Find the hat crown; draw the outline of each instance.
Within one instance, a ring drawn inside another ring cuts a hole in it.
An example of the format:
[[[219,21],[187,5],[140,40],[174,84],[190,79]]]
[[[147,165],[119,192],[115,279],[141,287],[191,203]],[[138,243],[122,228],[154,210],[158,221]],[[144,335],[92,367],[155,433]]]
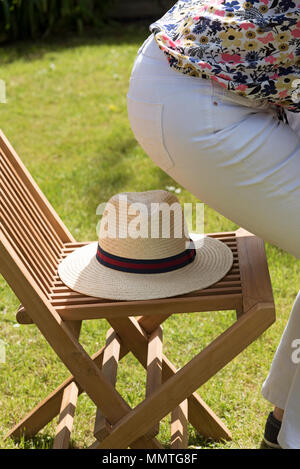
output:
[[[132,259],[161,259],[179,254],[186,250],[189,243],[189,236],[187,226],[179,200],[175,195],[163,190],[154,190],[143,192],[125,192],[114,195],[107,203],[100,223],[99,244],[103,250],[116,256]]]

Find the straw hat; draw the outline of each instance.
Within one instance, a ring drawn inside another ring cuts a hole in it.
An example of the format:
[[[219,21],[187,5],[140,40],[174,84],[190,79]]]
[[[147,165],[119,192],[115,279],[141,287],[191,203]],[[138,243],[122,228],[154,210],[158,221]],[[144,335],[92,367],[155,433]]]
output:
[[[67,286],[76,291],[90,296],[118,300],[141,300],[170,297],[205,288],[219,281],[230,270],[233,260],[232,252],[224,243],[214,238],[188,233],[187,226],[180,204],[176,196],[162,189],[153,191],[124,193],[113,196],[106,205],[100,225],[99,241],[77,249],[65,258],[58,267],[58,272],[61,279]]]

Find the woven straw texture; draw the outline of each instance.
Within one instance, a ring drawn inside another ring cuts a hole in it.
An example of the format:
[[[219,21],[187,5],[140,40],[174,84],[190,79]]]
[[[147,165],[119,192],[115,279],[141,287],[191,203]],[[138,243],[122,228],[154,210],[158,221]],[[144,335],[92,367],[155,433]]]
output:
[[[99,243],[102,249],[110,253],[121,257],[137,259],[159,259],[179,254],[185,250],[189,241],[187,226],[179,200],[175,195],[163,190],[153,190],[144,192],[126,192],[113,196],[107,204],[101,221],[99,239]],[[140,232],[141,237],[134,238],[130,235]],[[109,213],[116,223],[110,223]]]

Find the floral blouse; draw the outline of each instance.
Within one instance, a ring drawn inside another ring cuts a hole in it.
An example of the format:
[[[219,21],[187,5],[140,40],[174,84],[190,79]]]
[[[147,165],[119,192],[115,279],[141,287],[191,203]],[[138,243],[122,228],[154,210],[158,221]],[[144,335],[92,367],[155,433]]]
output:
[[[157,44],[165,54],[171,67],[176,70],[185,74],[214,80],[226,89],[251,99],[267,101],[278,106],[279,111],[285,114],[284,109],[294,112],[300,112],[300,3],[293,0],[235,0],[231,1],[219,0],[179,0],[162,18],[151,24],[149,28],[154,34]]]

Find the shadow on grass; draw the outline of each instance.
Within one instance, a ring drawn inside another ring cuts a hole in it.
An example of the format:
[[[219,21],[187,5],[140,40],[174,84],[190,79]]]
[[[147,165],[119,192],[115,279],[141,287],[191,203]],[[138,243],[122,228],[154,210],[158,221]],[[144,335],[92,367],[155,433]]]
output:
[[[144,191],[156,189],[163,189],[168,185],[178,185],[175,181],[157,166],[151,167],[150,171],[155,173],[155,187],[153,187],[153,182],[147,184],[141,189],[137,189],[136,186],[139,182],[139,175],[130,168],[128,164],[131,159],[136,157],[132,154],[138,144],[133,137],[122,137],[118,139],[112,138],[109,144],[109,150],[106,157],[99,148],[98,156],[95,156],[93,160],[93,167],[98,169],[83,178],[82,186],[82,190],[87,196],[87,210],[90,210],[92,215],[94,215],[94,207],[99,204],[99,198],[101,202],[116,193],[129,191],[143,190]],[[82,175],[85,171],[83,166]],[[145,155],[145,159],[150,158]]]
[[[200,436],[193,436],[189,438],[189,449],[216,449],[220,448],[220,442],[217,442],[211,439],[206,439]],[[271,449],[263,440],[260,442],[260,446],[255,449],[262,450],[267,450]],[[226,444],[226,440],[223,440],[223,443]],[[248,448],[243,448],[246,449]]]
[[[188,443],[188,449],[192,450],[193,449],[197,450],[204,449],[215,449],[219,447],[220,443],[220,441],[216,441],[210,438],[206,438],[199,435],[191,434],[189,434]],[[171,447],[170,443],[163,445],[163,449],[167,450],[172,448]],[[226,440],[223,440],[223,443],[226,444]]]
[[[6,64],[21,59],[28,62],[41,59],[46,54],[50,52],[56,53],[66,49],[70,49],[83,46],[93,46],[106,45],[110,46],[121,45],[135,45],[140,44],[150,35],[149,26],[152,22],[149,20],[147,21],[120,23],[114,22],[105,26],[100,30],[88,28],[81,34],[74,32],[59,33],[47,38],[35,40],[21,40],[10,43],[1,44],[1,55],[0,64]]]
[[[20,441],[12,439],[13,440],[20,450],[21,449],[51,449],[53,445],[54,439],[53,437],[47,434],[43,434],[41,435],[37,435],[31,438],[27,439],[26,440],[23,436],[20,440]]]
[[[52,449],[54,441],[53,437],[46,433],[44,434],[40,434],[26,440],[23,436],[20,441],[18,441],[14,440],[17,445],[19,449]],[[71,440],[70,442],[69,449],[78,449],[78,447],[75,442]]]
[[[210,438],[206,438],[202,436],[195,434],[193,434],[189,436],[189,440],[188,444],[189,448],[193,449],[213,449],[220,443]],[[224,442],[225,444],[225,439]]]
[[[92,164],[95,169],[91,174],[90,170],[86,178],[83,178],[81,190],[86,195],[87,203],[87,209],[93,217],[96,208],[100,202],[109,198],[115,193],[122,192],[126,186],[130,186],[130,181],[133,176],[127,169],[128,160],[131,158],[130,152],[135,148],[136,142],[133,138],[123,137],[109,142],[109,150],[106,155],[102,152],[100,147],[96,155],[93,159]],[[82,175],[85,171],[83,166]]]
[[[19,449],[52,449],[54,441],[53,437],[47,434],[39,435],[34,437],[27,440],[22,439],[19,443],[17,443]],[[201,449],[217,449],[218,443],[211,439],[206,439],[202,437],[198,436],[190,435],[189,439],[188,448],[200,450]],[[265,444],[266,443],[262,440],[258,449],[263,450],[269,450],[273,448],[271,448]],[[69,449],[81,449],[75,442],[71,440],[70,444]],[[162,446],[166,450],[170,449],[170,444],[167,444]]]

